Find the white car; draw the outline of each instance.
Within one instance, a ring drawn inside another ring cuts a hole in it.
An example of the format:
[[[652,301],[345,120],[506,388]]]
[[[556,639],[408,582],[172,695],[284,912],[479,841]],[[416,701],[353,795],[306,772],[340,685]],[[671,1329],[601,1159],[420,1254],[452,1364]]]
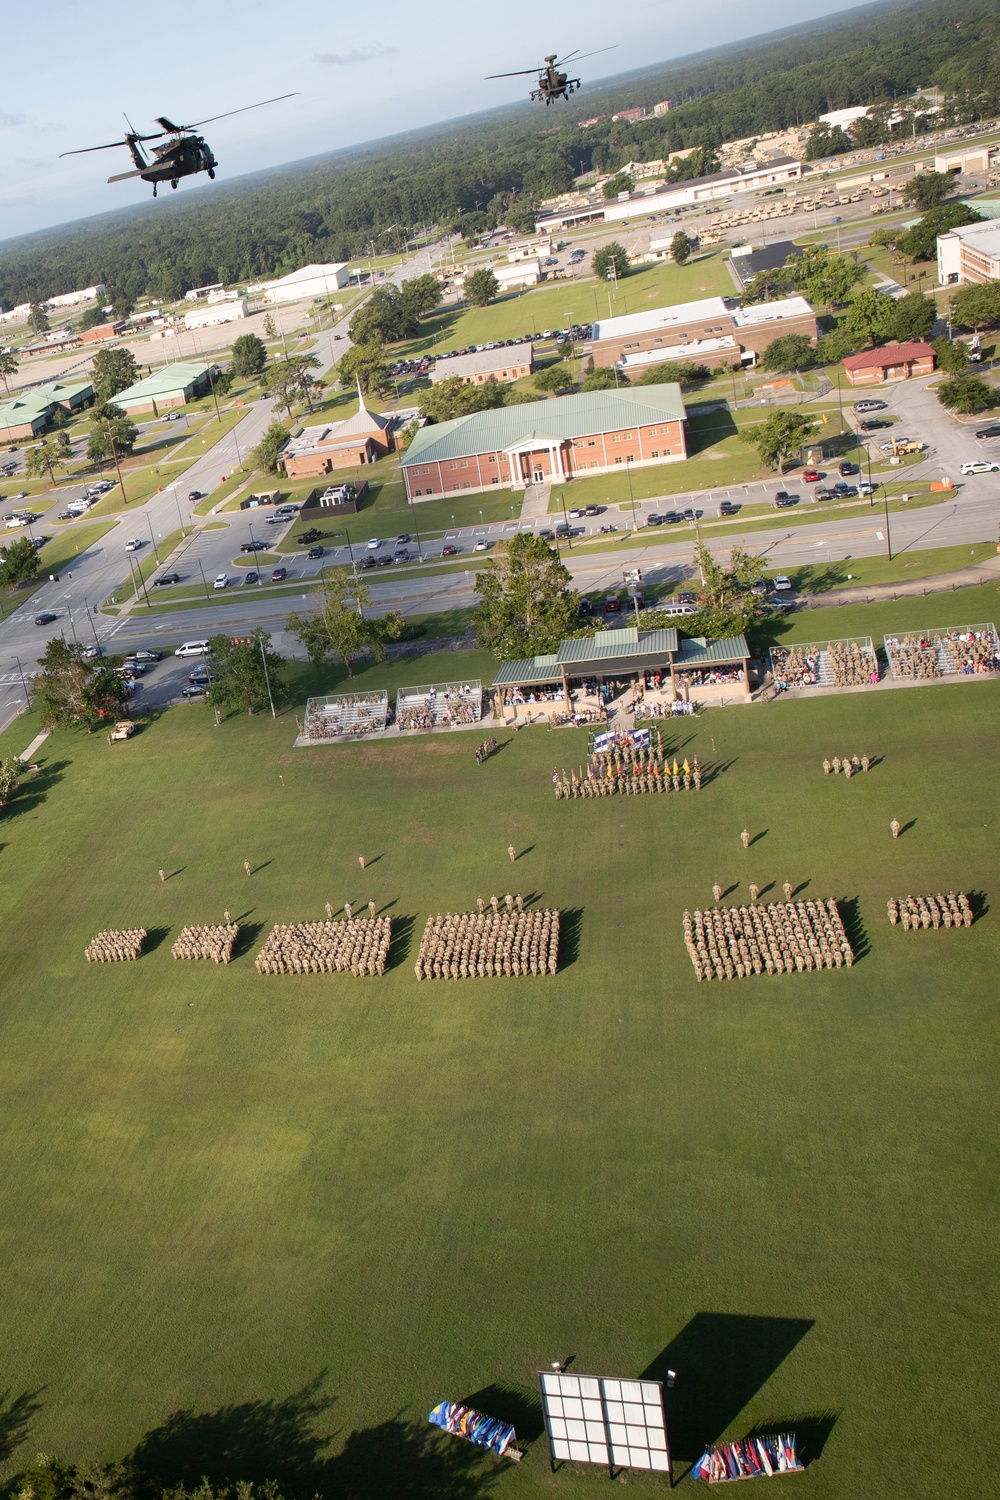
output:
[[[474,548],[474,552],[484,552],[488,550],[489,542],[485,539],[478,539],[475,543]]]
[[[175,650],[174,654],[179,657],[204,656],[209,655],[211,650],[209,641],[204,639],[185,642]]]
[[[584,517],[584,511],[579,508],[574,508],[569,510],[568,515],[571,520],[576,519],[580,519]]]
[[[984,473],[1000,473],[1000,463],[990,462],[983,460],[976,460],[963,463],[959,469],[962,476]]]
[[[382,544],[380,538],[374,537],[368,540],[366,550],[371,551],[375,551],[379,549]]]
[[[14,516],[6,522],[6,529],[11,530],[21,528],[27,524],[23,517]]]
[[[229,580],[227,574],[221,573],[214,579],[213,588],[216,590],[224,589],[228,587]]]
[[[131,539],[125,543],[125,552],[133,552],[137,551],[142,547],[143,543],[142,539]]]
[[[881,451],[889,453],[892,453],[894,446],[897,447],[908,444],[914,440],[908,437],[900,436],[892,440],[884,442],[879,445]]]
[[[773,587],[776,592],[782,592],[791,591],[793,587],[790,579],[785,575],[778,575],[774,578]]]

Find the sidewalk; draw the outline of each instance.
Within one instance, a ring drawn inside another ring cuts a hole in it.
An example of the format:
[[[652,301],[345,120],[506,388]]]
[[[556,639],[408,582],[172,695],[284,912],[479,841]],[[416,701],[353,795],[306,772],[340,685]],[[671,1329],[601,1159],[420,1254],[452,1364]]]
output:
[[[1000,555],[973,566],[893,584],[861,586],[818,594],[804,594],[799,597],[806,608],[822,608],[847,604],[885,602],[908,597],[923,597],[977,585],[1000,582]]]

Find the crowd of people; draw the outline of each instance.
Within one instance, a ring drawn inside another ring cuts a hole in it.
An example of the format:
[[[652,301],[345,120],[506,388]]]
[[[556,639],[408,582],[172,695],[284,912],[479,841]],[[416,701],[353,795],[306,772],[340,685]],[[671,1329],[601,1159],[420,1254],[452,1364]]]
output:
[[[777,903],[764,906],[721,907],[684,912],[683,925],[685,945],[699,980],[743,978],[766,971],[768,975],[853,965],[853,952],[834,900]]]
[[[681,680],[691,688],[710,685],[744,684],[744,675],[742,666],[725,666],[708,669],[694,669],[684,672]]]
[[[600,725],[607,724],[607,709],[604,705],[600,707],[591,707],[569,711],[558,711],[548,714],[549,722],[552,727]]]
[[[878,665],[873,651],[855,641],[838,641],[829,643],[828,657],[834,685],[839,687],[873,685],[879,681]]]
[[[480,897],[477,912],[440,914],[427,920],[415,966],[416,979],[489,977],[555,974],[557,970],[559,939],[559,911],[554,909],[525,910],[522,896],[508,893],[504,899],[504,910],[496,896],[491,897],[489,912]]]
[[[856,754],[851,757],[846,756],[842,759],[835,754],[832,761],[826,757],[822,763],[824,775],[840,774],[842,770],[847,779],[857,772],[868,772],[872,763],[867,754],[860,756]]]
[[[963,893],[949,892],[947,897],[940,892],[936,895],[899,898],[890,898],[887,904],[889,921],[893,925],[901,924],[905,930],[960,926],[968,928],[973,924],[974,915],[967,896]]]
[[[476,762],[480,765],[484,763],[498,748],[497,740],[494,735],[490,740],[482,742],[477,748],[476,753]]]
[[[877,684],[879,677],[877,660],[871,648],[855,640],[830,641],[826,646],[784,647],[772,647],[770,652],[775,683],[779,691],[817,685],[822,681],[822,657],[826,657],[832,684],[839,687]]]
[[[172,952],[175,959],[192,960],[203,959],[229,964],[239,933],[239,925],[232,923],[184,927],[173,945]]]
[[[480,688],[466,684],[462,687],[450,686],[440,690],[433,685],[421,693],[403,690],[397,695],[396,720],[399,731],[453,727],[478,723],[482,716],[482,697]]]
[[[388,695],[383,692],[338,695],[335,699],[312,699],[307,702],[304,722],[299,723],[299,734],[309,740],[325,740],[341,737],[359,737],[384,731],[388,717]]]
[[[356,975],[384,975],[391,939],[391,919],[387,916],[356,919],[349,916],[348,920],[275,925],[255,961],[258,974],[315,973],[351,972]]]
[[[935,638],[952,667],[953,672],[964,675],[985,674],[1000,670],[1000,647],[994,627],[990,626],[959,631],[946,632]]]
[[[902,637],[885,637],[886,654],[895,677],[920,680],[938,678],[943,675],[938,659],[937,641],[928,635],[908,634]]]
[[[85,948],[85,956],[88,962],[111,962],[135,960],[140,956],[147,936],[147,930],[143,928],[120,930],[108,930],[99,932]]]

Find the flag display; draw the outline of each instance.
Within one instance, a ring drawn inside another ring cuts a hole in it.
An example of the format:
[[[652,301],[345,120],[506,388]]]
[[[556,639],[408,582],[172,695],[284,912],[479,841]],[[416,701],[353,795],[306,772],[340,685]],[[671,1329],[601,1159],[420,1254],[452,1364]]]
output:
[[[472,1409],[444,1400],[429,1413],[429,1422],[452,1434],[460,1436],[481,1447],[489,1449],[500,1456],[521,1458],[520,1451],[515,1448],[516,1435],[513,1426],[498,1419],[486,1416]]]
[[[762,1477],[772,1477],[776,1474],[800,1471],[804,1468],[797,1458],[795,1434],[776,1434],[744,1438],[707,1449],[691,1471],[694,1479],[702,1479],[710,1484]]]

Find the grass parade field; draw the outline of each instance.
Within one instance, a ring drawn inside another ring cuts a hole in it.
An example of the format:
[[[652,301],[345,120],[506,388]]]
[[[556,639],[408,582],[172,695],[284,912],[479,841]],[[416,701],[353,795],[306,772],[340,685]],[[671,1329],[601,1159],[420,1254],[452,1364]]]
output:
[[[0,826],[0,1099],[4,1473],[44,1452],[75,1460],[133,1454],[140,1469],[168,1483],[275,1478],[287,1496],[604,1495],[607,1470],[550,1472],[537,1418],[535,1370],[574,1355],[574,1372],[679,1379],[664,1397],[679,1479],[707,1441],[761,1427],[796,1428],[809,1474],[784,1482],[822,1500],[994,1493],[991,1465],[970,1461],[995,1423],[996,1035],[998,792],[994,774],[1000,683],[975,682],[728,709],[662,726],[670,752],[699,756],[707,781],[700,793],[567,802],[554,799],[551,772],[586,762],[585,731],[499,733],[500,753],[476,766],[477,732],[293,751],[293,717],[213,720],[204,705],[169,712],[125,744],[54,734]],[[857,956],[853,968],[698,985],[683,946],[682,911],[710,905],[716,880],[740,906],[753,880],[773,902],[788,879],[805,899],[836,897]],[[562,913],[560,971],[552,977],[418,984],[412,970],[425,919],[511,890]],[[373,899],[395,926],[387,975],[258,976],[253,961],[273,923],[323,920],[325,906]],[[517,1467],[427,1427],[426,1413],[445,1397],[513,1420],[529,1452]],[[906,932],[886,921],[886,899],[953,889],[974,893],[984,912],[970,929]],[[357,688],[492,675],[486,657],[473,653],[366,669]],[[184,925],[222,922],[227,908],[242,928],[230,965],[176,962],[170,948]],[[138,963],[87,965],[83,948],[100,929],[142,927],[151,935]],[[868,774],[823,777],[824,756],[872,755]],[[35,731],[30,717],[3,736],[4,753],[23,749]],[[663,1482],[633,1474],[627,1482],[652,1494]]]

